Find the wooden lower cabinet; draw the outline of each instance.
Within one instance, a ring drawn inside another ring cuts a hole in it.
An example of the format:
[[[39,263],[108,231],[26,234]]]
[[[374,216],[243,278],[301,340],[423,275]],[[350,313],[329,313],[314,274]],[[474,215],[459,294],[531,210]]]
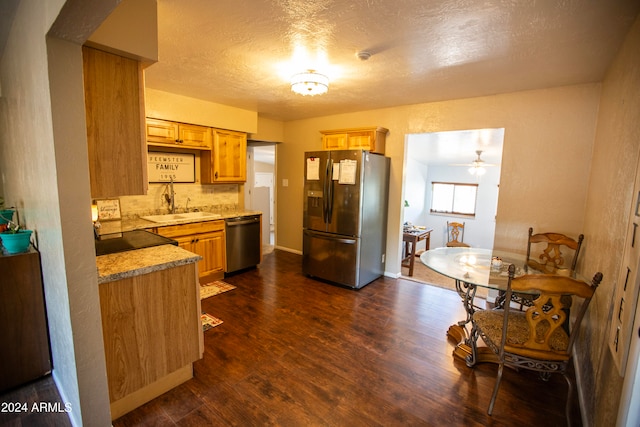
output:
[[[186,250],[198,254],[203,258],[198,264],[199,275],[200,283],[205,283],[223,278],[226,263],[225,254],[225,221],[219,220],[163,227],[159,227],[156,232],[160,235],[171,238],[177,241],[179,246]]]
[[[117,418],[193,377],[192,363],[203,356],[203,341],[200,314],[199,286],[195,264],[188,264],[150,273],[100,284],[99,289],[104,344],[112,419]]]

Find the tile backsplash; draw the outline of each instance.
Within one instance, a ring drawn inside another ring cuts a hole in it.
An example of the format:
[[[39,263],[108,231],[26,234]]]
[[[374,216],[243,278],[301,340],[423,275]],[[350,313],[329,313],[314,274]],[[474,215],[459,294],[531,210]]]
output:
[[[239,184],[218,184],[212,185],[188,184],[174,183],[175,204],[176,212],[192,211],[196,209],[202,211],[225,212],[232,212],[239,209]],[[120,202],[122,217],[126,219],[155,214],[169,213],[170,206],[166,201],[164,195],[169,193],[169,184],[149,184],[148,194],[144,196],[120,196]]]

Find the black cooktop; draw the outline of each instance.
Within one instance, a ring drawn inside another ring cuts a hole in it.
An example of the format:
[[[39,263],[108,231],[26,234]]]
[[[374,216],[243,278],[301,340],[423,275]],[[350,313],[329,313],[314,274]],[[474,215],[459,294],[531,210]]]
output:
[[[102,240],[95,240],[96,255],[98,256],[103,255],[127,251],[149,247],[158,246],[167,244],[178,245],[177,241],[143,230],[135,230],[133,231],[123,232],[121,237]]]

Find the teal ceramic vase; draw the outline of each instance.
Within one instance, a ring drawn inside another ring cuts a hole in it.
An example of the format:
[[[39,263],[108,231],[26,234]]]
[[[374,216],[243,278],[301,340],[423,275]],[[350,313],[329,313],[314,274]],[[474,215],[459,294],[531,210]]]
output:
[[[0,239],[4,247],[8,253],[13,254],[25,252],[29,249],[30,241],[32,230],[19,230],[15,233],[8,231],[0,233]]]

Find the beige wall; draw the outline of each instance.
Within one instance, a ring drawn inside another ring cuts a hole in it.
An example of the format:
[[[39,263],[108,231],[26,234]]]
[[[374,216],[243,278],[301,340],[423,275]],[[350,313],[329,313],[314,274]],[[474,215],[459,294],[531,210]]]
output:
[[[93,245],[93,234],[89,210],[90,200],[82,75],[81,45],[45,37],[66,2],[59,0],[47,2],[46,8],[39,0],[22,0],[19,4],[0,65],[0,83],[2,88],[0,134],[0,168],[3,190],[7,202],[18,207],[21,221],[29,228],[34,229],[41,258],[53,363],[53,377],[65,402],[71,405],[70,417],[76,425],[110,425],[110,418],[95,262],[95,256],[90,249]],[[70,38],[86,39],[115,6],[118,1],[72,0],[67,2],[58,30]]]
[[[640,19],[636,21],[615,61],[609,70],[603,85],[588,192],[584,230],[585,234],[584,264],[590,267],[584,274],[592,275],[596,270],[604,273],[604,279],[596,293],[588,314],[587,323],[577,350],[577,357],[582,375],[585,406],[592,417],[588,425],[601,426],[612,425],[612,420],[616,420],[622,382],[607,345],[612,301],[619,272],[622,267],[621,260],[629,213],[632,209],[633,186],[640,159],[640,55]]]
[[[140,61],[147,65],[157,62],[158,58],[158,41],[157,8],[156,0],[124,0],[116,8],[90,37],[85,44],[93,47],[105,50]]]
[[[283,141],[284,137],[284,123],[280,121],[268,119],[262,117],[258,117],[257,133],[248,134],[248,139],[260,141],[274,142],[278,142]]]
[[[145,102],[146,116],[150,117],[200,125],[249,133],[257,132],[257,113],[252,111],[227,106],[167,92],[146,88],[145,93]]]
[[[528,227],[578,235],[583,229],[589,171],[600,89],[598,84],[583,85],[443,102],[414,105],[318,118],[285,123],[285,140],[278,148],[277,166],[278,224],[289,224],[278,228],[276,245],[299,253],[302,247],[302,218],[303,152],[321,148],[320,130],[368,126],[382,126],[389,129],[386,145],[386,155],[391,158],[391,169],[386,271],[391,275],[399,274],[400,268],[403,168],[406,134],[482,128],[505,128],[505,136],[495,243],[496,248],[523,252],[526,245]],[[283,186],[282,179],[288,179],[288,187]]]

